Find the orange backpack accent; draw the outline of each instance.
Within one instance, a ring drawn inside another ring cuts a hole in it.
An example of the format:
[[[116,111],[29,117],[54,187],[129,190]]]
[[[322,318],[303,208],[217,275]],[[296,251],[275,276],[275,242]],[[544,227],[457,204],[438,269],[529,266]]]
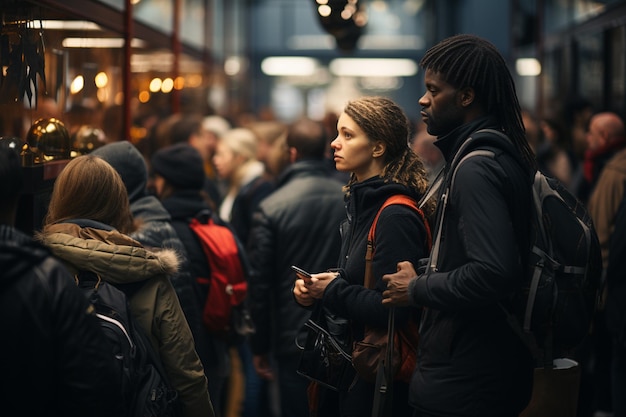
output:
[[[361,377],[366,380],[372,382],[376,380],[379,364],[387,354],[388,336],[388,329],[382,330],[366,328],[364,340],[355,342],[352,354],[352,361],[355,368]],[[411,318],[405,327],[394,330],[392,371],[394,379],[409,383],[416,365],[416,357],[419,338],[417,319]],[[371,268],[375,247],[375,231],[378,219],[383,209],[392,204],[398,204],[407,206],[415,210],[423,220],[427,234],[427,247],[430,251],[432,240],[429,225],[422,211],[415,200],[405,195],[395,195],[388,198],[383,204],[376,215],[368,233],[364,287],[372,289],[375,282]]]

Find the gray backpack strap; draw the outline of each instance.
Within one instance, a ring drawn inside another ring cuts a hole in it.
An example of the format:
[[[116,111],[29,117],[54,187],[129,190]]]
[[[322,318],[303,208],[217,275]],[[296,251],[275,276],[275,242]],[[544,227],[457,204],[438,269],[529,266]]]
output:
[[[440,215],[437,224],[437,233],[433,243],[429,259],[429,271],[436,271],[439,254],[440,245],[442,230],[448,199],[451,194],[452,188],[459,168],[464,162],[473,157],[478,156],[486,156],[492,158],[496,157],[493,151],[485,150],[474,150],[465,155],[458,162],[457,160],[462,154],[461,152],[467,148],[466,144],[471,140],[471,136],[461,147],[455,156],[451,165],[452,172],[450,173],[451,179],[444,193],[441,198],[440,204],[442,204],[440,211]]]
[[[509,142],[511,141],[503,132],[493,129],[482,129],[475,132],[463,142],[463,143],[455,154],[450,165],[450,173],[446,177],[451,179],[446,183],[447,187],[441,198],[440,203],[442,206],[439,212],[440,214],[437,223],[437,232],[434,240],[429,259],[429,270],[436,271],[443,223],[447,204],[456,175],[459,166],[468,159],[475,156],[485,156],[495,158],[495,152],[487,150],[475,150],[465,154],[466,150],[472,146],[477,139],[485,133],[499,136]],[[441,180],[443,184],[443,177]]]

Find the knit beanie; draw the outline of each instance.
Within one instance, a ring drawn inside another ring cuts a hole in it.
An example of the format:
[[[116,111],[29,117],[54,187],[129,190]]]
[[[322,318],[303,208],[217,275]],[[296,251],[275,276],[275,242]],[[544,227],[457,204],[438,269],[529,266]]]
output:
[[[129,197],[130,204],[134,202],[141,197],[145,195],[148,177],[146,164],[143,156],[134,145],[127,141],[120,141],[107,144],[94,150],[91,154],[100,157],[111,165],[119,174],[126,187]]]
[[[154,172],[162,177],[173,186],[178,189],[185,189],[200,190],[204,186],[205,178],[204,164],[201,156],[196,149],[185,143],[180,143],[160,149],[156,152],[151,159],[151,165]]]

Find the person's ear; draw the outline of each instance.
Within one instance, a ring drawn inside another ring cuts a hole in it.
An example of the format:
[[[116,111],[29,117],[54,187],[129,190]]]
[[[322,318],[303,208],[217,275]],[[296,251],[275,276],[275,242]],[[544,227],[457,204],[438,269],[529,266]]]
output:
[[[378,139],[374,144],[372,151],[372,155],[375,159],[376,158],[383,156],[386,150],[386,144]]]
[[[466,107],[470,106],[474,101],[475,96],[475,92],[473,88],[469,87],[463,88],[465,89],[460,90],[460,102],[461,106]]]

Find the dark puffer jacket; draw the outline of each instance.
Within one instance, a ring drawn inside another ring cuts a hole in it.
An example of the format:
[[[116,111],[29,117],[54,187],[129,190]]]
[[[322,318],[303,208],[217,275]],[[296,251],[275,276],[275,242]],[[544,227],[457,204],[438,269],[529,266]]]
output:
[[[2,415],[27,417],[44,416],[122,416],[124,412],[119,406],[124,403],[113,371],[115,365],[111,350],[105,349],[106,343],[99,324],[82,292],[77,288],[71,274],[42,247],[31,241],[29,237],[7,226],[0,226],[0,320],[0,326],[3,332],[3,340],[0,344],[0,407]]]
[[[524,244],[521,236],[529,230],[532,174],[511,160],[507,165],[519,168],[517,174],[509,176],[497,158],[512,158],[511,154],[502,151],[496,158],[477,156],[470,158],[459,167],[448,201],[444,222],[437,270],[420,276],[408,286],[414,303],[426,307],[421,327],[417,369],[411,384],[411,403],[427,416],[450,417],[517,416],[527,403],[532,386],[533,364],[528,351],[509,325],[498,301],[505,302],[520,287],[523,269]],[[496,127],[487,117],[458,128],[435,142],[449,163],[464,141],[476,130]]]

